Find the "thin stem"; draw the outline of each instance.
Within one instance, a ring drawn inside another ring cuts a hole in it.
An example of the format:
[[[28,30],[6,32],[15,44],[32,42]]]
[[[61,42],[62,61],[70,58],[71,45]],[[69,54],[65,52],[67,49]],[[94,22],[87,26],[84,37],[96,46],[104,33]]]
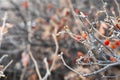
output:
[[[12,63],[13,61],[12,59],[4,68],[2,71],[4,72]]]
[[[8,57],[8,55],[4,55],[0,58],[0,62],[6,57]]]
[[[84,75],[83,74],[75,70],[66,64],[66,63],[63,57],[63,52],[61,52],[60,55],[59,55],[64,65],[65,66],[72,71],[80,75]]]
[[[86,74],[82,73],[81,73],[75,70],[66,64],[66,63],[63,57],[63,53],[62,51],[60,55],[59,55],[64,65],[69,69],[76,73],[85,77],[92,75],[98,74],[99,73],[107,69],[112,66],[119,65],[120,63],[120,62],[111,63],[100,69],[96,71],[94,71],[90,73],[84,73]]]
[[[43,78],[42,80],[46,80],[49,75],[51,74],[49,68],[48,61],[47,63],[47,58],[44,58],[44,62],[46,67],[46,74]]]
[[[39,78],[39,80],[41,80],[42,79],[39,68],[37,62],[33,56],[31,51],[30,50],[30,45],[28,45],[29,53],[30,56],[35,66],[35,69]]]
[[[117,0],[114,0],[114,1],[116,5],[118,10],[119,16],[120,18],[120,8],[118,3]]]
[[[6,12],[3,18],[3,22],[2,27],[0,31],[0,46],[1,46],[3,35],[3,31],[5,28],[5,26],[7,18],[7,12]]]
[[[91,73],[85,74],[82,76],[86,76],[84,77],[97,74],[107,69],[112,66],[119,65],[120,63],[118,62],[114,63],[109,64],[102,68],[98,70]]]
[[[72,6],[71,0],[68,0],[70,7],[71,8],[74,19],[77,20],[76,16],[75,18],[76,13],[74,11],[73,4]],[[80,34],[82,34],[82,29],[83,28],[79,27],[80,21],[79,24],[77,24],[79,31],[80,29]],[[79,19],[78,18],[78,20],[79,20]]]
[[[56,47],[56,48],[53,61],[51,66],[50,69],[51,72],[55,64],[56,59],[55,56],[57,56],[58,50],[59,48],[57,39],[55,35],[53,34],[52,34]]]

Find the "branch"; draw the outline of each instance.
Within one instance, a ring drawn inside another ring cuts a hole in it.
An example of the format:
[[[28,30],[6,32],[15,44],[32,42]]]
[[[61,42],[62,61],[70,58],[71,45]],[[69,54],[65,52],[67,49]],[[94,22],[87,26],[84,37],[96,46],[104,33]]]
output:
[[[81,73],[75,70],[66,64],[66,63],[63,57],[63,53],[62,51],[60,55],[59,55],[64,65],[69,69],[76,73],[85,77],[92,75],[98,74],[99,73],[107,69],[112,66],[119,65],[120,63],[120,62],[111,63],[100,69],[96,71],[89,73],[83,74],[85,73]]]
[[[49,68],[48,61],[47,63],[47,58],[44,58],[44,62],[46,67],[46,73],[44,77],[43,76],[42,80],[46,80],[49,75],[51,74]]]
[[[37,62],[33,56],[31,51],[30,50],[30,45],[28,45],[29,50],[29,54],[35,66],[35,69],[39,78],[39,80],[43,80],[42,79],[39,68]]]
[[[66,64],[66,63],[63,57],[63,52],[61,52],[60,55],[59,55],[63,63],[67,68],[80,75],[84,75],[83,74],[75,70]]]
[[[52,34],[56,47],[56,48],[53,61],[51,66],[50,69],[51,72],[55,64],[56,58],[55,58],[57,55],[59,47],[58,44],[56,36],[53,34]]]
[[[4,32],[3,31],[5,28],[5,26],[7,18],[7,12],[6,12],[3,18],[3,22],[2,27],[0,31],[0,47],[1,45]]]

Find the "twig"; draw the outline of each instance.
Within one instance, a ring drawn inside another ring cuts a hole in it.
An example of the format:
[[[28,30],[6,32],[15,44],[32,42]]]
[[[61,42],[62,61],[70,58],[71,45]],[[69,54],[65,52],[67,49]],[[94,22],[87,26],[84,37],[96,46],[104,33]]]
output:
[[[46,67],[46,73],[44,77],[43,76],[42,80],[46,80],[49,75],[51,74],[49,68],[48,61],[47,63],[47,58],[44,58],[44,62]]]
[[[37,62],[33,56],[31,51],[30,50],[30,45],[27,46],[29,50],[29,54],[35,66],[35,69],[39,78],[39,80],[43,80],[42,79],[39,68]]]
[[[53,34],[52,34],[56,47],[56,48],[53,61],[51,66],[50,69],[51,72],[55,64],[56,58],[55,58],[57,55],[59,47],[58,44],[56,36]]]
[[[4,30],[7,18],[7,12],[6,12],[3,18],[3,22],[2,27],[0,31],[0,46],[1,46],[3,35],[3,30]]]
[[[61,52],[60,55],[59,55],[63,63],[67,68],[80,75],[84,75],[83,74],[75,70],[66,64],[66,63],[63,57],[63,52]]]
[[[37,62],[33,56],[32,52],[31,51],[31,45],[29,44],[27,44],[27,49],[28,53],[30,56],[35,66],[35,69],[37,73],[39,80],[43,80],[42,79],[39,68]],[[31,23],[31,19],[32,19],[30,15],[30,12],[28,12],[28,16],[30,20],[30,25],[27,26],[28,35],[27,39],[28,37],[28,42],[31,42],[32,40],[32,34]]]
[[[119,15],[120,17],[120,8],[118,3],[117,0],[114,0],[115,3],[117,7]]]
[[[4,68],[2,71],[4,72],[12,63],[13,61],[12,59]]]
[[[24,77],[26,69],[25,67],[22,71],[21,75],[20,76],[20,80],[24,80]]]
[[[85,74],[82,76],[86,76],[84,77],[97,74],[107,69],[112,66],[119,65],[120,63],[118,62],[113,63],[109,64],[102,68],[98,70],[91,73]]]
[[[63,57],[63,53],[62,51],[60,55],[59,55],[64,65],[69,69],[76,73],[85,77],[92,75],[98,74],[99,73],[107,69],[112,66],[119,65],[120,63],[120,62],[111,63],[100,69],[96,71],[89,73],[81,73],[75,70],[66,64],[66,63]]]
[[[73,4],[72,6],[71,0],[68,0],[70,7],[71,8],[74,19],[77,20],[76,15],[75,17],[76,13],[74,11]],[[78,28],[80,32],[81,35],[82,33],[82,29],[83,28],[79,27]],[[79,24],[77,24],[78,27],[80,25],[80,21]],[[79,20],[79,19],[78,18],[78,20]]]
[[[8,55],[4,55],[0,58],[0,62],[2,62],[2,60],[6,57],[8,57]]]

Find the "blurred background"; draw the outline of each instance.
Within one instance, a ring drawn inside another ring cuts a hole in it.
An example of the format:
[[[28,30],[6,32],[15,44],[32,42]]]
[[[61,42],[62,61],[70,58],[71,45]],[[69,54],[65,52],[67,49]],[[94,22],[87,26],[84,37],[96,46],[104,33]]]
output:
[[[4,14],[7,13],[7,17],[5,27],[3,31],[5,33],[2,37],[0,51],[0,56],[6,55],[7,53],[8,57],[2,60],[1,65],[5,66],[11,60],[13,60],[13,63],[6,69],[4,73],[5,73],[6,77],[2,77],[1,80],[38,80],[38,78],[33,61],[32,60],[28,53],[29,53],[27,45],[30,45],[30,50],[32,53],[34,57],[37,62],[41,76],[43,76],[46,74],[46,70],[45,65],[43,61],[46,56],[47,60],[48,63],[50,67],[51,66],[56,48],[56,46],[52,35],[57,27],[57,32],[63,31],[64,27],[64,26],[68,25],[71,31],[76,34],[79,34],[80,32],[78,27],[83,26],[80,22],[79,24],[79,19],[73,16],[73,14],[72,10],[77,14],[81,14],[78,12],[82,11],[86,16],[88,16],[91,22],[94,21],[96,12],[103,9],[103,5],[101,1],[102,0],[0,0],[0,27],[2,27]],[[57,39],[59,46],[58,55],[61,51],[65,53],[64,54],[65,60],[68,65],[72,67],[76,67],[76,70],[80,71],[81,70],[89,71],[89,69],[81,67],[78,69],[76,65],[75,61],[77,57],[77,53],[81,52],[82,54],[86,54],[86,48],[81,44],[70,38],[70,36],[66,34],[57,37]],[[97,76],[88,77],[86,78],[78,75],[66,68],[61,61],[61,60],[57,55],[56,57],[56,61],[53,70],[52,69],[51,74],[48,78],[48,80],[102,80],[100,79],[96,79],[99,77]],[[103,0],[107,2],[107,7],[109,15],[112,15],[112,10],[115,10],[117,16],[118,14],[117,7],[114,2],[114,0]],[[101,14],[98,18],[98,19],[103,20],[104,18],[104,14]],[[105,33],[103,29],[98,29],[102,32],[100,33]],[[31,40],[28,39],[28,38],[30,34]],[[120,0],[116,0],[119,2],[120,4]]]

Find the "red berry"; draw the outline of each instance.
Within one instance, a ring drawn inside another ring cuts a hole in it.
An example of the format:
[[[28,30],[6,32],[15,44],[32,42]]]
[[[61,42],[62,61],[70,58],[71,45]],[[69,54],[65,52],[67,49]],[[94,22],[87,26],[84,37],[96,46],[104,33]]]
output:
[[[104,42],[104,45],[108,46],[110,42],[107,38]]]
[[[112,44],[110,44],[110,48],[112,49],[115,49],[116,47],[116,45]]]
[[[116,59],[114,57],[110,57],[109,60],[113,62],[116,62]]]
[[[79,58],[83,55],[80,51],[78,52],[77,53],[77,57]]]
[[[87,34],[85,33],[83,33],[82,36],[83,39],[86,39],[87,38]]]
[[[120,46],[120,41],[119,40],[115,40],[114,43],[116,46]]]
[[[75,38],[78,42],[79,41],[81,37],[78,35],[76,35]]]
[[[29,2],[25,1],[22,3],[22,7],[27,8],[28,7],[28,3]]]

